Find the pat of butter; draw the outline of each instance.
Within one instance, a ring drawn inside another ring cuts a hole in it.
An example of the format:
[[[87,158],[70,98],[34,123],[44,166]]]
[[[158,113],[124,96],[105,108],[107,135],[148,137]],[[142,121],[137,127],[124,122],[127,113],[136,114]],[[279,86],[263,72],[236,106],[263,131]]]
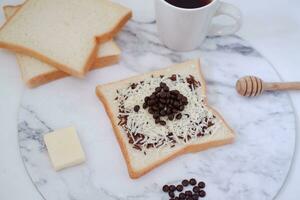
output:
[[[51,162],[53,166],[56,171],[69,167],[83,163],[85,159],[85,155],[74,127],[68,127],[70,128],[66,128],[54,131],[55,132],[48,133],[44,135],[44,141],[46,145]]]

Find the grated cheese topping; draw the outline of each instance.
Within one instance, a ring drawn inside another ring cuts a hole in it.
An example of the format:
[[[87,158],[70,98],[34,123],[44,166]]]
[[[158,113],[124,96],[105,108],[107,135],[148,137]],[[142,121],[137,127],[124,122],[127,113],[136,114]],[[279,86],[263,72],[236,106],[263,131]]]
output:
[[[164,147],[174,147],[177,145],[182,145],[193,142],[206,135],[212,134],[217,127],[217,118],[204,106],[204,97],[201,93],[201,86],[199,81],[197,85],[188,83],[188,77],[183,77],[177,74],[176,75],[176,80],[171,80],[170,77],[161,76],[157,77],[152,77],[140,82],[131,84],[127,87],[117,90],[115,101],[117,101],[119,106],[119,112],[118,116],[120,120],[119,124],[128,138],[130,144],[136,149],[142,151],[146,155],[148,151],[154,148],[159,150]],[[150,95],[161,82],[166,83],[170,90],[177,90],[188,99],[188,103],[183,111],[181,111],[182,117],[180,120],[166,120],[166,126],[157,125],[151,114],[148,113],[147,109],[143,109],[142,107],[145,97]],[[137,113],[133,109],[135,105],[139,105],[141,109]]]

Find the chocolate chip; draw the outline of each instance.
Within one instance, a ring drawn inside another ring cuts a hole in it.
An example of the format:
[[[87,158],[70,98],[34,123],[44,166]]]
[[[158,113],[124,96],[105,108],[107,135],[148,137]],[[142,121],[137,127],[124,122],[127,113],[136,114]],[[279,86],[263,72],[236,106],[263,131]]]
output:
[[[170,191],[168,193],[169,197],[174,198],[175,196],[174,192]]]
[[[186,192],[185,190],[185,195],[188,196],[192,196],[193,192],[192,194],[192,191],[188,190]]]
[[[168,185],[164,185],[162,189],[164,192],[169,192],[169,186]]]
[[[162,98],[160,98],[159,101],[164,104],[168,103],[167,102],[167,100]]]
[[[152,114],[154,113],[154,110],[151,108],[149,108],[148,111],[151,115]]]
[[[199,195],[196,193],[192,195],[193,200],[198,200],[199,199]]]
[[[157,113],[154,113],[153,116],[154,119],[157,119],[161,116]]]
[[[166,96],[167,96],[165,92],[160,92],[160,97],[162,98],[166,98]]]
[[[190,196],[185,199],[187,200],[193,200],[192,196]]]
[[[152,106],[157,102],[153,99],[152,99],[148,101],[148,105],[151,106]]]
[[[185,179],[182,181],[182,185],[184,186],[188,186],[189,185],[189,181]]]
[[[151,108],[155,111],[159,111],[159,107],[157,105],[153,105]]]
[[[198,193],[200,190],[201,189],[197,186],[194,186],[193,188],[193,192]]]
[[[186,198],[186,194],[184,193],[180,193],[179,196],[180,199],[185,199]]]
[[[166,116],[167,112],[165,110],[161,110],[160,112],[160,116]]]
[[[161,88],[160,87],[156,87],[155,90],[156,92],[160,92],[161,90]]]
[[[169,88],[170,87],[166,86],[164,88],[163,86],[163,90],[166,92],[169,92]]]
[[[174,114],[178,112],[179,111],[175,108],[173,108],[172,111]]]
[[[192,185],[196,185],[197,183],[197,181],[193,178],[192,177],[189,181],[190,184]],[[179,115],[179,114],[178,113],[178,115]],[[177,116],[176,117],[177,119]]]
[[[140,107],[139,105],[135,105],[134,107],[134,111],[137,112],[139,111]]]
[[[160,125],[165,126],[166,124],[166,122],[162,120],[158,123],[160,123]]]
[[[166,83],[162,82],[160,84],[161,89],[162,87],[163,89],[166,85],[167,87]]]
[[[205,188],[205,183],[202,181],[201,180],[198,184],[199,188]]]
[[[151,94],[150,97],[150,99],[155,99],[156,98],[155,94]]]
[[[147,97],[144,98],[144,101],[147,103],[150,99],[151,98],[147,96]]]
[[[143,107],[145,110],[148,106],[147,103],[143,103]]]
[[[179,197],[175,197],[174,200],[180,200]]]
[[[206,192],[204,190],[200,190],[198,194],[199,194],[200,197],[205,197],[206,196]]]
[[[167,115],[168,115],[172,114],[172,110],[169,108],[168,107],[166,113],[167,111]]]
[[[159,108],[162,109],[166,106],[161,103],[159,103]]]
[[[168,118],[171,122],[174,118],[174,115],[173,114],[169,114],[171,115],[168,115]]]
[[[179,108],[180,111],[183,111],[184,110],[184,106],[182,104]]]
[[[178,120],[182,118],[182,114],[180,113],[176,115],[176,119],[178,119]],[[196,184],[196,183],[195,182],[195,184]]]
[[[183,186],[181,185],[177,185],[176,188],[177,191],[179,192],[183,191]]]
[[[175,185],[170,185],[169,188],[170,191],[174,192],[176,189]]]

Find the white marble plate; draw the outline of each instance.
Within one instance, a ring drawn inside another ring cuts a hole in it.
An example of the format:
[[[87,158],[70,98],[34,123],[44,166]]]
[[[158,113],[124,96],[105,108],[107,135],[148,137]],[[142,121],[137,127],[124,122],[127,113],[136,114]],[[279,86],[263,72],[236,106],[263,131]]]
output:
[[[292,161],[295,144],[295,122],[294,113],[289,96],[285,93],[266,93],[259,97],[250,99],[238,96],[234,89],[235,82],[241,76],[251,74],[256,75],[268,81],[280,81],[279,76],[269,63],[255,50],[248,43],[236,36],[208,38],[201,49],[186,53],[173,52],[164,47],[157,37],[154,24],[131,21],[118,37],[117,42],[123,51],[122,58],[120,64],[94,71],[83,80],[72,78],[65,78],[32,90],[27,89],[24,94],[20,108],[18,126],[20,151],[27,171],[37,189],[46,200],[89,200],[104,199],[135,200],[168,199],[166,194],[161,193],[161,186],[166,183],[178,183],[180,179],[193,177],[206,182],[207,199],[214,200],[219,199],[244,200],[270,200],[275,196],[283,184],[289,170]],[[98,100],[95,94],[95,85],[125,78],[143,71],[147,71],[166,66],[171,63],[184,61],[191,58],[200,58],[208,87],[208,100],[224,117],[237,133],[237,138],[234,144],[197,153],[181,156],[163,165],[137,180],[132,180],[128,176],[125,164],[107,116],[102,105]],[[85,164],[56,172],[51,167],[43,141],[43,134],[70,125],[76,125],[87,159]]]

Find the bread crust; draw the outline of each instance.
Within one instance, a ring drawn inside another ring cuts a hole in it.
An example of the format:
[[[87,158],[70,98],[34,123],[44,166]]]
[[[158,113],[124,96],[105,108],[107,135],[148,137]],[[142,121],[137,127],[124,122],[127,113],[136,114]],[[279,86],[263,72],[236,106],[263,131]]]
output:
[[[65,77],[70,76],[70,75],[62,71],[58,70],[52,72],[41,74],[40,75],[26,81],[26,85],[30,88],[35,88],[42,85]],[[113,56],[109,56],[98,58],[95,61],[92,68],[89,70],[93,70],[102,68],[115,64],[119,62],[119,55],[111,55]]]
[[[134,170],[131,164],[127,149],[126,148],[126,141],[123,141],[122,133],[118,127],[118,125],[113,116],[114,115],[112,109],[110,108],[108,99],[106,98],[101,89],[104,85],[97,86],[96,90],[96,94],[101,102],[102,102],[110,120],[116,137],[120,147],[127,166],[127,168],[129,175],[132,179],[136,179],[142,176],[166,162],[171,160],[181,155],[188,153],[193,153],[208,149],[208,148],[221,146],[226,144],[233,143],[235,135],[233,130],[229,126],[220,114],[210,106],[207,105],[206,91],[206,87],[205,80],[201,71],[199,60],[198,62],[197,69],[200,75],[203,94],[205,94],[205,99],[204,97],[205,104],[213,113],[219,117],[219,118],[230,131],[232,135],[232,137],[226,139],[220,140],[211,141],[206,143],[200,144],[192,144],[179,149],[169,156],[162,159],[156,162],[141,170]],[[160,71],[154,71],[156,72],[151,72],[151,74],[155,73]]]
[[[78,78],[83,78],[87,72],[88,72],[97,56],[97,52],[99,47],[99,43],[102,43],[107,41],[113,38],[121,29],[132,16],[132,11],[131,11],[121,19],[115,26],[111,30],[104,34],[96,36],[94,36],[94,46],[91,52],[89,57],[86,61],[86,63],[81,71],[78,71],[74,70],[69,66],[59,63],[36,51],[22,46],[10,43],[5,43],[7,42],[0,41],[0,48],[3,48],[8,49],[17,53],[28,55],[38,59],[43,62],[47,63],[73,76],[80,77]],[[13,17],[21,10],[23,6],[17,10],[4,24],[0,29],[0,31],[4,28]],[[21,5],[25,5],[30,0],[25,0],[25,2]]]

